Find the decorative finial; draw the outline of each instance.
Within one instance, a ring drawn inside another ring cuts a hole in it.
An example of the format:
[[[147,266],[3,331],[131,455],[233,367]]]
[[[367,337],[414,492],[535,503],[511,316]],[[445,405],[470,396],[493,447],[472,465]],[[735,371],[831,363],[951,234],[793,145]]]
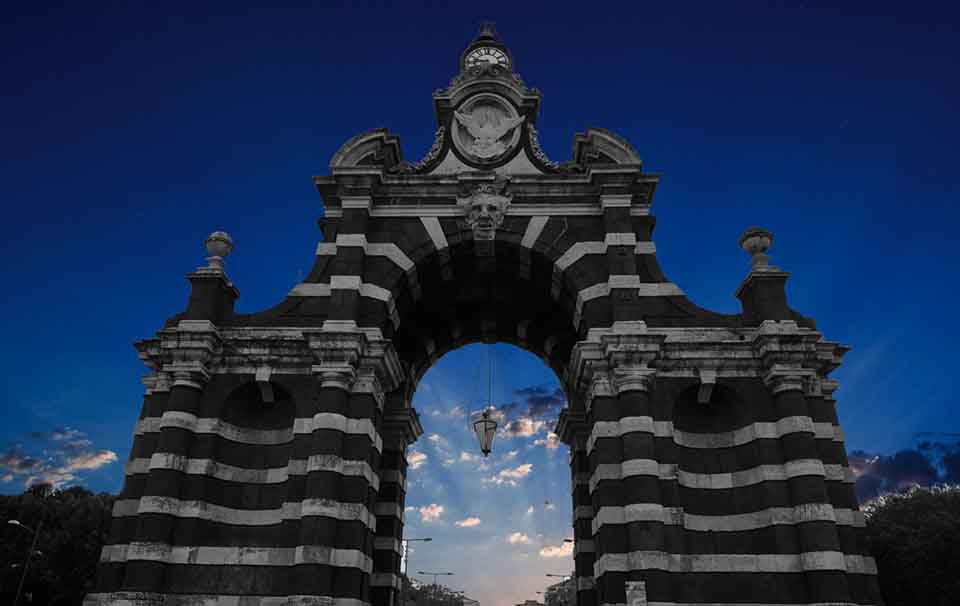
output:
[[[773,243],[773,234],[767,230],[759,227],[749,227],[740,238],[738,243],[741,249],[751,255],[752,271],[775,271],[778,269],[769,265],[769,257],[766,253]]]
[[[480,24],[480,29],[475,41],[484,40],[498,40],[497,30],[496,32],[495,22],[489,21],[485,21]]]
[[[230,254],[234,247],[234,244],[229,234],[223,231],[215,231],[205,240],[205,244],[208,255],[207,259],[208,265],[206,269],[221,272],[224,270],[224,258]]]

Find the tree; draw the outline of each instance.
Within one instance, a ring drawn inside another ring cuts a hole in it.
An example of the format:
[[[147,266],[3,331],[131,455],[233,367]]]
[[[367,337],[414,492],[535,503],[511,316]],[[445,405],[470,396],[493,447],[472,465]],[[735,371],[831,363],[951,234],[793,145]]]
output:
[[[877,563],[881,590],[888,606],[952,606],[960,602],[960,486],[915,488],[906,493],[885,495],[867,503],[863,507],[867,520],[866,536],[870,551]]]
[[[0,603],[12,605],[23,570],[23,565],[34,535],[23,528],[8,524],[8,520],[15,519],[34,530],[42,523],[36,549],[40,554],[34,554],[29,567],[20,604],[48,604],[52,606],[80,606],[85,594],[93,590],[100,553],[108,533],[114,496],[107,494],[95,494],[78,486],[58,491],[33,487],[21,495],[0,497],[0,566]]]

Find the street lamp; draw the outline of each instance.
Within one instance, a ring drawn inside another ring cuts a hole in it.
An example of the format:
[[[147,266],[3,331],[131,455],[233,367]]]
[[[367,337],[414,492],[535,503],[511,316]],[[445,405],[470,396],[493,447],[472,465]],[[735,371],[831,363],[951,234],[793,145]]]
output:
[[[491,408],[484,409],[486,410],[476,412],[471,415],[471,421],[472,427],[478,439],[482,453],[486,457],[490,454],[498,423],[491,414]]]
[[[415,538],[401,539],[404,541],[403,562],[403,575],[406,579],[406,583],[401,585],[400,606],[406,606],[406,586],[409,582],[407,571],[408,571],[408,554],[409,542],[431,542],[433,538],[427,537],[425,538]]]
[[[434,576],[434,592],[435,597],[439,596],[438,576],[452,576],[455,574],[452,572],[444,572],[422,571],[418,571],[418,574],[428,576]]]
[[[31,559],[36,551],[36,546],[42,527],[43,520],[41,519],[36,529],[31,528],[15,519],[10,519],[7,523],[25,529],[33,534],[33,540],[25,561],[13,606],[17,606],[22,592]]]

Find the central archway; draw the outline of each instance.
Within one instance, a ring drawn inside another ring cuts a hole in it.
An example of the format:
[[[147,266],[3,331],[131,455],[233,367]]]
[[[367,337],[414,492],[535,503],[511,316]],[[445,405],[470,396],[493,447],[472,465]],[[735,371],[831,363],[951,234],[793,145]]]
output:
[[[408,469],[404,527],[404,538],[433,538],[432,543],[412,542],[409,546],[413,551],[404,571],[418,582],[431,584],[434,579],[416,574],[420,571],[450,571],[456,576],[439,578],[443,585],[466,591],[466,595],[490,606],[521,604],[560,579],[548,579],[546,573],[571,575],[573,567],[572,543],[563,542],[572,537],[571,482],[567,449],[552,432],[565,399],[554,372],[533,354],[509,344],[470,344],[443,355],[423,377],[412,399],[425,433],[407,452]],[[487,405],[487,358],[496,349],[493,400],[500,424],[491,454],[484,459],[469,423],[469,411]]]

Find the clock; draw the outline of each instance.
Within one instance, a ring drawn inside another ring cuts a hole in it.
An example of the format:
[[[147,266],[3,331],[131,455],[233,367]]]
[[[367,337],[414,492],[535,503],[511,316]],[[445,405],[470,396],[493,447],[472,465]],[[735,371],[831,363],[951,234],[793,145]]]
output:
[[[465,66],[469,68],[487,65],[497,65],[504,68],[509,68],[510,64],[510,59],[504,51],[496,47],[478,47],[470,52],[465,59]]]

